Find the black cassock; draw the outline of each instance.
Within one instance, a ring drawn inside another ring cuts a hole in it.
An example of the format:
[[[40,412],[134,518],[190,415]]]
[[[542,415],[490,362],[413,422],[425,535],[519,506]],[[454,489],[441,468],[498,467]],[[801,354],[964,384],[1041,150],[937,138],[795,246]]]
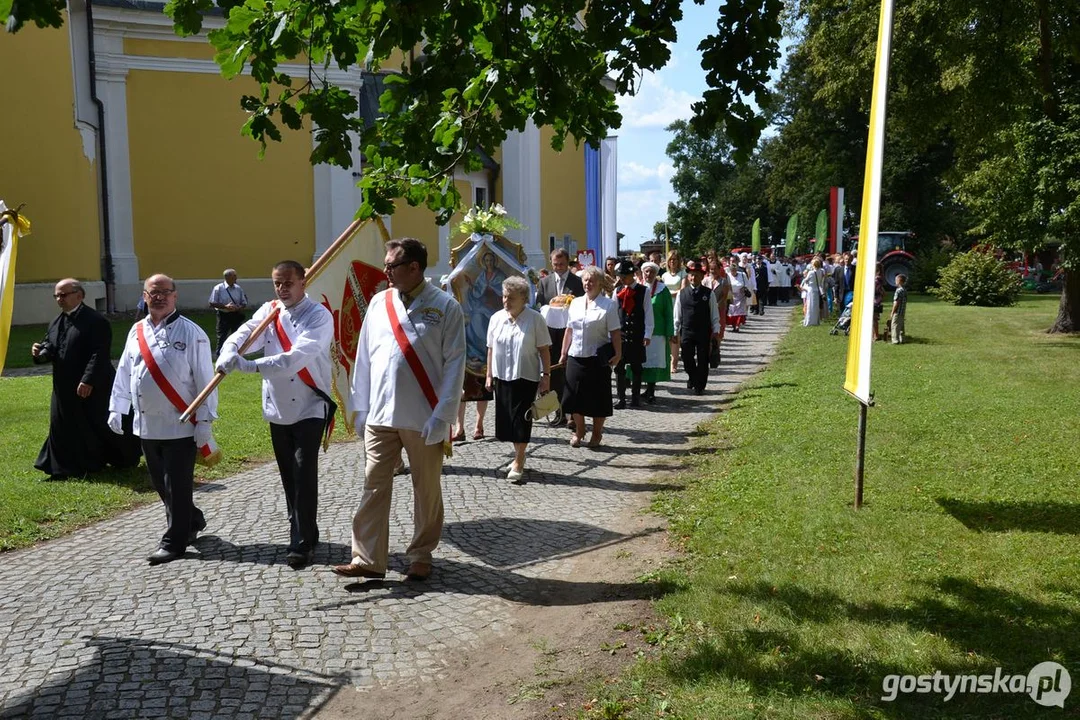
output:
[[[62,314],[50,324],[45,341],[45,350],[35,359],[36,363],[52,362],[53,389],[51,401],[50,430],[35,464],[37,469],[54,476],[80,476],[101,470],[107,463],[118,467],[129,467],[137,464],[141,453],[137,439],[128,432],[123,436],[115,435],[107,426],[108,407],[115,371],[110,361],[111,326],[103,316],[85,304],[69,315]],[[90,396],[84,399],[77,396],[77,387],[82,382],[93,387]],[[130,431],[130,417],[125,421],[126,429]]]

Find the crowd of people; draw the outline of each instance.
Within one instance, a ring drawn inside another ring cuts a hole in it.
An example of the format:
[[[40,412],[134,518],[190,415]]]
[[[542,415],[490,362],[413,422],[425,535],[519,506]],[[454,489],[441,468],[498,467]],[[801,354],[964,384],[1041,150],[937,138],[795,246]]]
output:
[[[82,286],[72,278],[57,283],[54,296],[61,310],[44,340],[30,349],[36,362],[53,362],[54,387],[51,428],[36,465],[52,477],[83,476],[109,464],[120,467],[135,465],[141,452],[166,512],[166,530],[148,560],[154,565],[180,559],[209,522],[192,498],[195,462],[211,462],[218,452],[211,425],[218,418],[214,375],[245,371],[262,376],[261,403],[280,476],[288,515],[287,564],[298,569],[310,564],[321,537],[318,525],[319,449],[327,444],[338,407],[331,396],[333,317],[325,307],[307,297],[305,266],[285,260],[270,269],[275,297],[246,318],[249,301],[230,268],[208,300],[218,316],[216,362],[206,332],[179,312],[176,283],[164,273],[146,278],[142,295],[146,314],[131,327],[115,372],[108,356],[110,323],[85,304]],[[494,400],[495,439],[511,444],[511,459],[503,468],[510,483],[525,482],[526,452],[539,406],[553,390],[551,407],[561,408],[573,448],[601,448],[605,423],[618,410],[657,403],[656,387],[684,368],[687,389],[700,396],[706,391],[710,368],[718,368],[725,331],[740,332],[748,316],[764,314],[767,306],[787,303],[794,288],[803,294],[804,324],[816,324],[824,314],[849,302],[854,267],[846,256],[833,265],[815,257],[807,265],[746,254],[720,257],[713,253],[686,261],[675,251],[641,260],[608,258],[603,267],[575,267],[565,250],[554,251],[531,306],[528,280],[506,276],[500,284],[502,308],[470,331],[486,344],[486,376],[478,380],[484,401]],[[351,561],[333,568],[337,574],[352,578],[382,578],[387,571],[392,483],[407,458],[414,494],[414,534],[407,550],[409,580],[428,578],[443,526],[442,467],[452,442],[464,440],[463,397],[469,396],[465,357],[471,321],[453,295],[425,278],[428,251],[420,240],[404,238],[387,242],[384,265],[388,288],[372,297],[359,335],[350,391],[351,422],[364,439],[365,473],[361,497],[353,520]],[[902,281],[889,316],[894,342],[903,337],[906,296]],[[210,390],[187,423],[180,421],[191,401],[205,388]],[[474,439],[483,438],[483,414],[479,414]]]

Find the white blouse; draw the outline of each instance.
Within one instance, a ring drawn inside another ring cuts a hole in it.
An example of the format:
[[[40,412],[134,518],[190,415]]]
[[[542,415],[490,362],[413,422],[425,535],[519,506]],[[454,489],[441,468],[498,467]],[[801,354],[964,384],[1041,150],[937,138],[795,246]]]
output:
[[[593,301],[586,295],[574,299],[569,307],[568,331],[573,334],[568,354],[573,357],[584,358],[595,356],[598,348],[610,341],[610,333],[622,329],[615,299],[599,295]]]
[[[503,381],[522,379],[538,382],[542,371],[539,348],[550,346],[551,342],[548,327],[540,313],[526,306],[514,320],[505,309],[495,313],[489,321],[487,343],[491,357],[491,365],[488,369],[493,377]]]
[[[673,274],[667,271],[661,275],[661,279],[668,288],[673,297],[677,296],[682,287],[687,274],[685,270],[680,269],[678,272]]]

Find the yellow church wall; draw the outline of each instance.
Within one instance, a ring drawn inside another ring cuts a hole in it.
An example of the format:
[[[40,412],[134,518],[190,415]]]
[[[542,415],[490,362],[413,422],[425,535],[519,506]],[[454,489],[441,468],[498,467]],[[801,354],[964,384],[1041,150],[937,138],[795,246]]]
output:
[[[123,42],[125,55],[141,56],[213,60],[216,51],[203,36],[199,41],[185,41],[178,38],[174,40],[153,40],[133,38],[125,38]]]
[[[25,202],[24,214],[32,221],[32,234],[20,242],[16,267],[17,283],[52,282],[67,275],[86,280],[101,280],[100,260],[101,256],[96,164],[86,158],[81,134],[74,124],[73,103],[74,96],[69,38],[66,27],[62,30],[26,27],[17,34],[5,34],[0,40],[0,68],[6,68],[3,110],[0,114],[0,131],[4,156],[0,166],[0,195],[10,208]],[[96,153],[92,140],[88,151]]]
[[[549,236],[553,233],[560,242],[565,234],[570,234],[579,248],[585,247],[586,239],[585,175],[584,170],[584,145],[575,146],[573,138],[568,137],[563,150],[558,153],[551,148],[552,128],[544,126],[540,130],[541,219],[540,237],[542,249],[547,250]]]
[[[218,75],[146,71],[131,71],[127,80],[133,217],[135,244],[142,274],[165,272],[179,279],[217,277],[225,266],[235,267],[241,276],[264,277],[273,263],[286,258],[308,263],[314,254],[314,178],[308,158],[311,151],[310,133],[283,130],[283,143],[270,143],[263,161],[258,160],[258,144],[239,134],[246,115],[239,107],[240,95],[257,91],[255,83],[246,77],[225,83]],[[183,102],[183,98],[198,98],[198,102]]]

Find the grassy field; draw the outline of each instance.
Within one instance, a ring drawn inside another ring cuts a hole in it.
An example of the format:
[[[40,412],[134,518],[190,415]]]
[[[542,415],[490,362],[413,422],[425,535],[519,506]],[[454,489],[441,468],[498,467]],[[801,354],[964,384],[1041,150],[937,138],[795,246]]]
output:
[[[581,713],[587,717],[775,718],[1013,718],[1077,716],[1080,689],[1065,701],[1065,709],[1040,707],[1026,693],[1014,694],[901,694],[893,701],[882,700],[885,676],[911,674],[1024,674],[1041,661],[1061,662],[1080,683],[1080,573],[1077,430],[1080,411],[1080,339],[1044,335],[1056,312],[1057,298],[1032,296],[1007,309],[959,308],[917,297],[908,306],[909,345],[875,344],[872,384],[878,404],[870,409],[867,434],[865,506],[856,513],[852,508],[858,406],[841,389],[846,341],[828,334],[829,326],[792,329],[771,368],[760,374],[707,430],[686,477],[687,490],[662,496],[656,504],[672,521],[673,534],[688,551],[684,561],[662,574],[679,588],[658,601],[667,627],[637,629],[664,649],[657,661],[640,660],[617,682],[596,690],[598,700]]]
[[[0,551],[24,547],[44,539],[52,538],[141,503],[159,501],[143,466],[125,471],[106,470],[86,480],[44,481],[45,475],[32,466],[48,432],[51,375],[30,377],[0,377],[0,418],[5,430],[0,436],[0,456],[6,459],[0,471]],[[223,462],[212,468],[196,467],[197,480],[211,480],[235,474],[251,463],[267,461],[273,458],[267,425],[261,415],[259,377],[252,374],[237,374],[229,377],[219,386],[219,420],[214,424],[215,436],[223,452]],[[9,362],[21,342],[29,366],[28,346],[45,334],[43,326],[14,327]],[[119,356],[131,320],[113,322],[113,357]],[[213,337],[213,315],[208,313],[190,314]],[[338,427],[344,427],[339,416]]]

